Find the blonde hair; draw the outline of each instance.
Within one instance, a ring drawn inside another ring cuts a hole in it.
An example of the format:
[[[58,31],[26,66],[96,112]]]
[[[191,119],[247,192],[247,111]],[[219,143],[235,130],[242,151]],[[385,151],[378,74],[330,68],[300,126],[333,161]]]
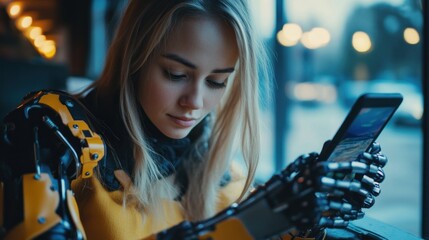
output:
[[[135,89],[137,76],[170,33],[175,24],[185,17],[196,15],[209,15],[223,20],[234,30],[239,51],[238,68],[221,104],[213,116],[213,125],[211,131],[205,131],[195,145],[194,154],[190,154],[191,159],[185,162],[189,183],[187,191],[181,200],[188,220],[199,220],[212,216],[216,211],[216,201],[220,182],[224,174],[228,169],[232,156],[234,141],[239,139],[247,171],[247,180],[238,202],[244,198],[252,185],[260,153],[259,122],[258,72],[267,77],[267,58],[262,44],[254,33],[246,0],[131,0],[109,50],[106,65],[100,79],[92,84],[91,88],[96,87],[98,95],[111,96],[119,90],[121,116],[134,145],[135,170],[134,175],[134,191],[130,192],[140,203],[145,212],[156,213],[165,194],[175,196],[173,184],[162,177],[151,155],[151,149],[145,140],[139,113],[139,107]],[[165,189],[164,193],[154,189],[154,187]],[[204,144],[208,145],[205,151],[200,152]]]

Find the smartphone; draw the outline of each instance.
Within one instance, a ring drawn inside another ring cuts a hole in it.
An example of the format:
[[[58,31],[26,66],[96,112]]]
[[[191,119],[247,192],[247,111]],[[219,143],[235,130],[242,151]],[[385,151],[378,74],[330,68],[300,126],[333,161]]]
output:
[[[391,118],[401,103],[403,99],[402,95],[398,93],[368,93],[360,96],[353,105],[349,113],[330,143],[326,146],[324,148],[320,156],[321,160],[340,162],[356,160],[361,153],[368,150]]]

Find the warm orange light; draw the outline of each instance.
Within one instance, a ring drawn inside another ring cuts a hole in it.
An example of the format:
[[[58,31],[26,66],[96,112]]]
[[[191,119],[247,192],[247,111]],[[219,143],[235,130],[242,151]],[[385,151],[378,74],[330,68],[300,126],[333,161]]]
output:
[[[51,40],[48,40],[44,41],[42,48],[44,46],[54,46],[55,45],[55,41]]]
[[[34,40],[34,39],[42,34],[42,29],[39,27],[29,26],[31,27],[29,27],[23,31],[24,35],[28,38],[32,40]]]
[[[39,36],[42,35],[42,29],[39,27],[33,27],[30,31],[30,38],[34,40],[35,39]]]
[[[19,17],[17,21],[17,27],[20,29],[25,29],[31,26],[31,25],[33,21],[32,17],[30,16],[21,16],[23,17]]]
[[[56,48],[55,45],[51,45],[47,44],[49,45],[43,45],[43,46],[39,48],[39,51],[47,58],[52,58],[54,57],[56,52]]]
[[[36,39],[34,44],[35,46],[38,50],[40,54],[47,58],[52,58],[55,56],[56,52],[56,44],[54,40],[46,40],[46,36],[42,35],[37,38]],[[36,43],[37,40],[37,45]]]
[[[15,2],[8,4],[8,13],[11,18],[15,18],[16,17],[22,12],[22,8],[20,3]]]
[[[42,46],[44,43],[46,39],[46,36],[44,35],[39,35],[41,36],[37,36],[34,41],[34,46],[38,48]]]

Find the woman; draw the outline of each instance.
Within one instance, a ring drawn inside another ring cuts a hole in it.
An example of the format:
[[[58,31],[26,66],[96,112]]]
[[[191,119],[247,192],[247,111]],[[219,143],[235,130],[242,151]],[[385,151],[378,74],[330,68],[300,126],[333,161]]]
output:
[[[258,99],[260,80],[267,81],[267,60],[263,45],[258,40],[253,30],[246,0],[131,0],[108,53],[107,62],[101,77],[80,95],[88,108],[95,116],[99,123],[98,129],[109,147],[106,158],[99,163],[98,176],[89,180],[77,179],[72,186],[75,193],[85,231],[89,239],[139,239],[185,221],[198,221],[211,217],[234,202],[240,202],[248,196],[254,177],[260,151],[259,140]],[[241,149],[246,168],[245,174],[231,163],[233,150]],[[358,212],[366,197],[355,205]],[[305,211],[310,217],[314,214],[312,209]],[[304,209],[293,209],[298,212]]]
[[[83,101],[102,125],[101,130],[112,150],[100,167],[98,179],[92,179],[90,184],[78,179],[73,185],[85,230],[89,238],[116,239],[136,239],[164,229],[185,219],[195,221],[207,218],[234,202],[245,198],[251,187],[259,157],[258,90],[258,67],[266,74],[267,66],[263,47],[254,34],[246,0],[188,0],[184,1],[132,0],[129,4],[109,51],[105,68],[99,80],[90,86],[90,91]],[[235,142],[239,142],[247,168],[247,174],[239,174],[230,167]]]
[[[370,207],[373,203],[372,194],[379,194],[378,183],[385,177],[381,167],[387,162],[377,146],[359,159],[363,164],[338,164],[334,162],[319,166],[317,154],[303,155],[265,185],[250,193],[259,156],[258,79],[267,80],[267,61],[262,44],[258,42],[253,31],[246,0],[131,0],[111,46],[104,71],[99,79],[78,96],[92,114],[84,115],[82,106],[67,94],[50,91],[41,91],[29,94],[21,105],[5,118],[0,137],[0,190],[0,215],[1,235],[14,239],[55,236],[75,238],[85,234],[88,239],[140,239],[184,221],[198,222],[211,217],[235,202],[240,204],[228,209],[225,213],[246,209],[257,209],[249,215],[241,215],[243,221],[254,227],[241,228],[241,233],[262,238],[268,236],[261,226],[269,223],[270,236],[295,228],[302,230],[302,236],[324,236],[319,228],[325,226],[345,226],[348,220],[361,216],[361,207]],[[72,159],[82,163],[88,169],[99,161],[95,177],[91,177],[92,168],[71,183],[79,211],[75,207],[67,181],[81,172],[79,168],[72,171]],[[337,169],[358,173],[352,183],[325,177]],[[235,149],[241,150],[246,171],[240,171],[231,161]],[[101,150],[104,142],[107,146],[100,156],[89,149],[96,142]],[[238,231],[233,218],[222,218],[230,221],[223,225]],[[269,204],[254,206],[255,195]],[[92,139],[100,134],[104,141]],[[219,230],[221,225],[208,225]],[[291,233],[286,238],[296,238]],[[368,178],[362,175],[371,172]]]

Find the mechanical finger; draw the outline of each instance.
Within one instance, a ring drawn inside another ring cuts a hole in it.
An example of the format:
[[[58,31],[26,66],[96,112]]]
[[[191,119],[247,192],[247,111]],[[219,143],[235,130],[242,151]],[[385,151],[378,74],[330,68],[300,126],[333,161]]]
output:
[[[334,216],[338,216],[340,214],[352,214],[353,208],[353,206],[349,203],[342,201],[333,200],[329,200],[328,203],[327,208],[328,206],[329,210],[325,211],[323,215],[326,216],[330,215]]]
[[[338,179],[344,179],[348,175],[359,174],[363,174],[367,175],[372,178],[379,183],[383,181],[385,176],[384,172],[382,168],[374,165],[370,165],[363,162],[355,161],[350,162],[320,162],[315,166],[322,175],[326,174],[330,177]]]
[[[326,177],[322,177],[319,182],[320,186],[320,190],[326,192],[330,198],[344,198],[348,200],[352,205],[358,207],[369,208],[373,206],[375,202],[375,199],[373,194],[363,187],[361,183],[357,181],[337,180],[330,178]]]
[[[367,177],[372,178],[375,182],[380,183],[384,181],[385,177],[385,173],[382,167],[378,167],[374,165],[370,165],[370,171],[364,175],[367,175]]]
[[[370,164],[377,165],[375,166],[383,167],[387,164],[388,160],[386,156],[380,152],[378,153],[373,154],[371,153],[365,152],[361,154],[358,159],[363,162]]]
[[[328,192],[331,198],[340,198],[344,197],[348,201],[354,206],[362,208],[369,208],[373,206],[375,202],[374,196],[371,191],[380,192],[378,188],[375,187],[369,191],[367,187],[363,186],[361,182],[354,180],[350,181],[346,180],[336,180],[331,178],[323,177],[320,180],[321,187],[320,185],[321,190]],[[364,178],[368,181],[372,180],[369,178]],[[378,185],[378,183],[374,182],[374,185]]]
[[[333,215],[332,213],[336,214],[340,212],[343,213],[349,213],[353,211],[353,207],[350,203],[343,201],[342,197],[336,196],[331,195],[330,193],[320,192],[316,192],[315,194],[317,198],[317,202],[316,206],[317,210],[321,212],[324,216]]]
[[[343,195],[348,192],[354,192],[362,196],[364,196],[368,195],[368,191],[362,187],[361,183],[357,181],[341,180],[337,180],[332,178],[326,177],[321,177],[319,181],[319,186],[320,190],[325,192],[330,193],[336,196],[341,196],[340,192]]]
[[[338,212],[324,213],[321,218],[319,222],[320,227],[346,227],[350,220],[351,221],[363,218],[365,214],[359,209],[352,209],[344,212],[338,211]]]
[[[340,216],[340,217],[346,221],[351,221],[363,218],[365,214],[360,209],[358,210],[354,210],[349,213],[344,214]]]
[[[368,152],[372,154],[376,154],[381,152],[381,147],[379,143],[375,142],[374,141],[368,151]]]
[[[319,221],[318,226],[322,227],[333,228],[340,228],[347,227],[347,226],[349,223],[350,222],[343,219],[340,217],[333,217],[335,218],[329,217],[322,217]]]
[[[362,208],[368,208],[372,207],[375,203],[375,196],[370,193],[364,196],[360,194],[352,193],[348,193],[350,194],[346,194],[344,198],[349,202],[355,207]]]
[[[356,179],[361,182],[362,186],[364,186],[369,192],[375,196],[378,196],[381,192],[380,184],[373,179],[369,177],[366,175],[361,175],[356,178]]]
[[[345,202],[341,199],[336,199],[334,200],[326,200],[330,203],[328,205],[329,209],[322,212],[322,216],[319,222],[319,226],[324,227],[345,227],[350,221],[363,218],[364,214],[361,209],[357,209],[349,203]]]

